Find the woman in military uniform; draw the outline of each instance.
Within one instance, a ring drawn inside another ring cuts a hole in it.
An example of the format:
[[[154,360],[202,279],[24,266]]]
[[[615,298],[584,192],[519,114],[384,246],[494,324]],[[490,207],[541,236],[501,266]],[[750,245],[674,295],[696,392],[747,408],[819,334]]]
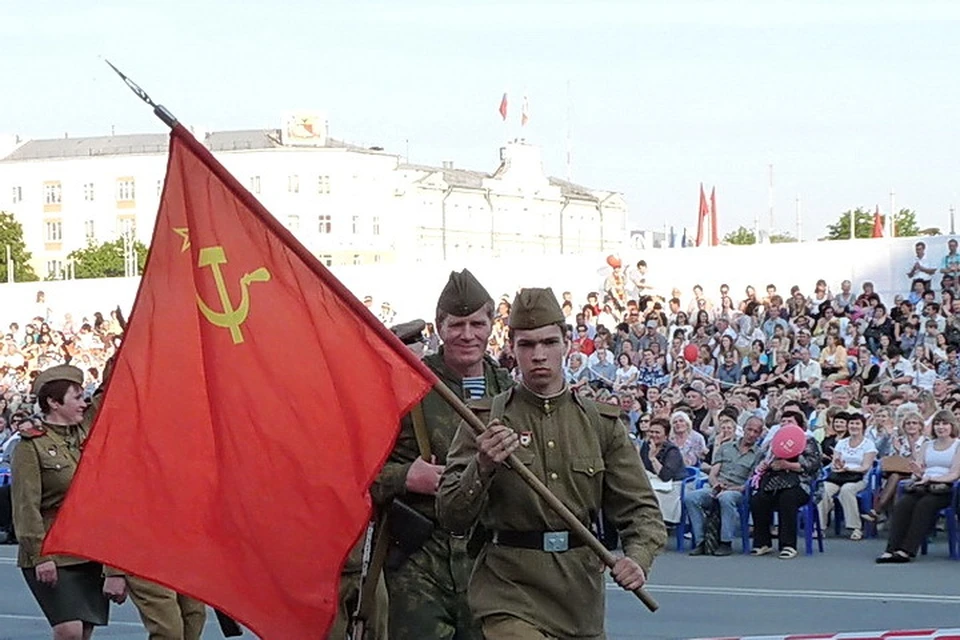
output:
[[[60,365],[41,372],[32,385],[43,417],[21,433],[21,442],[14,452],[11,467],[13,483],[12,488],[13,518],[20,543],[18,564],[30,589],[52,627],[54,640],[87,640],[92,634],[94,627],[108,624],[109,598],[121,603],[127,594],[123,577],[104,578],[101,564],[66,556],[42,556],[41,549],[46,533],[52,525],[73,478],[94,414],[83,397],[83,372],[76,367]]]

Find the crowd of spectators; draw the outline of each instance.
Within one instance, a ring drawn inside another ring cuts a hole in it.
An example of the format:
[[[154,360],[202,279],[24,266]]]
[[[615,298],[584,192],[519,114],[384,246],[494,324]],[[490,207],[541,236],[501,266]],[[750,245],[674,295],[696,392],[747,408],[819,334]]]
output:
[[[796,509],[812,498],[817,504],[824,531],[839,516],[850,540],[861,540],[866,522],[887,524],[900,539],[878,562],[908,562],[933,525],[944,497],[920,514],[911,508],[916,499],[897,500],[899,480],[907,480],[906,493],[925,496],[928,485],[943,495],[960,474],[960,455],[955,456],[960,412],[960,292],[957,279],[960,264],[954,240],[947,255],[936,265],[926,258],[924,243],[917,243],[915,265],[904,276],[904,294],[884,300],[869,283],[815,281],[809,289],[797,283],[782,293],[771,283],[761,292],[749,285],[738,300],[726,284],[711,293],[696,285],[686,298],[677,288],[665,292],[649,285],[644,261],[626,272],[615,264],[613,275],[581,304],[565,291],[561,302],[569,325],[570,348],[566,362],[567,381],[580,395],[620,406],[669,524],[681,521],[680,486],[695,474],[707,480],[703,489],[688,492],[685,499],[694,541],[701,542],[705,507],[723,510],[717,555],[728,555],[733,538],[732,509],[738,508],[752,486],[753,555],[770,554],[772,514],[779,511],[780,558],[796,557]],[[489,349],[504,367],[516,371],[506,326],[510,306],[505,296],[499,305]],[[776,432],[786,424],[801,429],[808,441],[789,458],[779,459],[772,450]],[[872,473],[883,478],[871,509],[863,509],[856,495],[866,487]],[[919,532],[903,542],[908,519]]]

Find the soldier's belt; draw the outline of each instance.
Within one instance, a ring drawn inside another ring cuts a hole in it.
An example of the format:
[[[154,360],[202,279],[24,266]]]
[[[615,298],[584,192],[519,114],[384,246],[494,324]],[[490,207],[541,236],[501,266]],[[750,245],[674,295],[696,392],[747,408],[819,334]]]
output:
[[[570,549],[579,547],[585,544],[582,540],[567,531],[496,531],[492,533],[491,542],[496,545],[518,548],[537,550],[548,552],[564,552]]]

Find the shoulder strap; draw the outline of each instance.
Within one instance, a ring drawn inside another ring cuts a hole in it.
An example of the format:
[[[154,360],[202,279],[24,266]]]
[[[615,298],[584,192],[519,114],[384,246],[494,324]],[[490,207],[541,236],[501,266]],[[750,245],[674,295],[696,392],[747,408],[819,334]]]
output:
[[[603,448],[606,449],[609,444],[608,440],[605,436],[605,430],[603,427],[603,421],[601,417],[601,411],[598,407],[597,403],[593,400],[588,398],[584,398],[581,405],[584,409],[587,415],[589,421],[602,441]]]

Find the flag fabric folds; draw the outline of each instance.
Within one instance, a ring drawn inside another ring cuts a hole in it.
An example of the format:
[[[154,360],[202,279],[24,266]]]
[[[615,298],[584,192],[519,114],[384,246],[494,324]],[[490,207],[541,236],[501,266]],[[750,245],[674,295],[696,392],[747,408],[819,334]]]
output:
[[[879,238],[883,237],[884,223],[883,219],[879,211],[879,206],[877,206],[874,216],[873,221],[872,238]]]
[[[499,108],[499,112],[501,116],[502,120],[506,120],[508,112],[508,97],[507,93],[504,93],[501,100]]]
[[[696,238],[695,243],[697,247],[701,246],[705,241],[708,242],[706,225],[709,221],[709,215],[710,213],[702,182],[700,185],[700,198]]]
[[[44,554],[61,553],[92,559],[162,584],[219,608],[266,640],[324,637],[336,611],[340,567],[370,518],[369,487],[393,446],[400,418],[437,380],[368,311],[179,124],[171,134],[167,174],[147,265],[108,389],[68,496],[44,544]]]
[[[719,233],[717,216],[716,195],[714,186],[711,190],[710,201],[710,211],[711,233],[711,241],[710,239],[711,246],[719,246]]]

